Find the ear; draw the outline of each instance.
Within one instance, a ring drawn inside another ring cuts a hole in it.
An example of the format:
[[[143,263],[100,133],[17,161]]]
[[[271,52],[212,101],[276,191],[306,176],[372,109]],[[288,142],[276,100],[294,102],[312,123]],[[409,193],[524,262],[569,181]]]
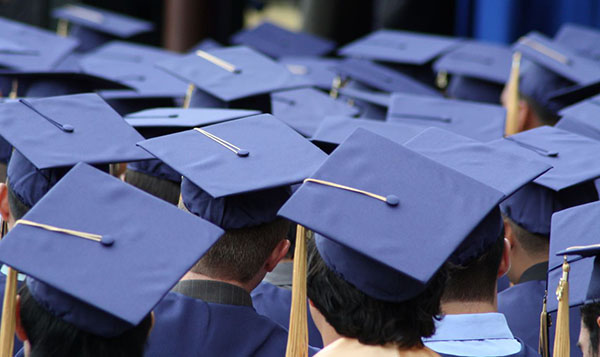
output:
[[[5,222],[9,222],[11,214],[10,213],[10,208],[8,200],[8,188],[6,184],[4,183],[0,183],[0,213],[2,217],[2,218]]]
[[[508,241],[509,245],[509,249],[512,250],[516,246],[517,242],[516,238],[511,225],[506,218],[503,220],[504,224],[505,238]]]
[[[596,323],[599,328],[600,326],[600,317],[599,315],[596,319]]]
[[[510,253],[510,245],[509,241],[506,237],[504,240],[504,247],[500,264],[497,276],[498,278],[503,276],[509,271],[511,266]]]
[[[150,315],[151,317],[151,323],[150,327],[148,331],[148,337],[149,337],[155,325],[155,315],[153,310]]]
[[[18,295],[17,294],[15,307],[16,319],[16,326],[15,330],[17,338],[21,341],[24,342],[28,340],[28,338],[24,328],[23,327],[20,314],[20,296]]]
[[[270,272],[274,269],[277,265],[286,255],[289,250],[290,246],[290,240],[284,239],[279,242],[270,255],[265,263],[264,267],[265,271]]]

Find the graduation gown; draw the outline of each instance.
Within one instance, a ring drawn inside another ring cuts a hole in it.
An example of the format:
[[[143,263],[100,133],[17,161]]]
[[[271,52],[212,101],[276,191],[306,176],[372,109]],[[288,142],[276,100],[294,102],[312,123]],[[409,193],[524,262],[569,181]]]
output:
[[[394,357],[436,357],[440,355],[425,347],[406,350],[399,350],[395,345],[376,346],[360,344],[359,340],[342,337],[327,346],[314,356],[319,357],[331,357],[335,356],[352,357],[383,357],[387,356]]]

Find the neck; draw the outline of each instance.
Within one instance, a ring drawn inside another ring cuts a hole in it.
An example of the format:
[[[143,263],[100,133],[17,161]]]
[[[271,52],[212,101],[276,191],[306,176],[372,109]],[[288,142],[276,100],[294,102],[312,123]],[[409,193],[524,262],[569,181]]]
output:
[[[188,280],[204,280],[217,281],[226,283],[237,286],[245,290],[250,294],[257,284],[250,282],[245,284],[237,281],[231,280],[213,278],[200,273],[196,273],[191,271],[189,271],[179,280],[183,281]]]
[[[497,306],[497,299],[495,298],[493,302],[479,301],[454,301],[442,302],[442,306],[441,304],[443,314],[449,315],[458,314],[469,314],[492,313],[498,311]]]
[[[341,337],[335,330],[326,320],[322,314],[311,304],[309,305],[310,311],[311,316],[315,324],[321,335],[323,342],[323,346],[326,346],[330,344]]]
[[[510,270],[508,274],[509,275],[509,279],[513,284],[517,284],[520,280],[524,272],[533,266],[537,264],[542,263],[548,261],[548,256],[541,254],[537,256],[527,256],[520,260],[517,256],[513,258]]]

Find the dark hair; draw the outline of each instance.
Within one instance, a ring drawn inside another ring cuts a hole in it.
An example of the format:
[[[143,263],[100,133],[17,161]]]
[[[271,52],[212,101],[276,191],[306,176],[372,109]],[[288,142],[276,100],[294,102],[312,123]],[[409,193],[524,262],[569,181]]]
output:
[[[559,115],[547,109],[535,100],[525,95],[521,94],[520,96],[529,106],[539,119],[541,121],[542,125],[553,126],[557,123],[560,118]]]
[[[288,229],[289,221],[279,218],[272,222],[253,227],[228,230],[192,268],[192,272],[203,274],[212,278],[230,280],[245,283],[253,279],[275,248],[286,236]]]
[[[6,185],[8,189],[8,198],[9,206],[12,215],[15,220],[21,219],[30,209],[30,207],[21,201],[15,193],[12,188],[8,179]]]
[[[594,303],[585,304],[580,308],[582,321],[584,326],[588,329],[590,338],[590,344],[592,352],[592,357],[597,357],[598,353],[600,333],[600,329],[597,323],[597,318],[600,317],[600,302],[592,302]]]
[[[175,182],[153,176],[140,172],[128,169],[125,171],[125,182],[130,184],[154,196],[162,199],[177,206],[180,193],[180,184]]]
[[[422,345],[422,338],[431,336],[435,331],[435,322],[441,313],[440,300],[444,289],[445,275],[443,268],[436,274],[422,293],[412,299],[398,303],[384,301],[376,299],[367,295],[343,279],[327,267],[320,255],[312,239],[307,242],[308,260],[307,293],[314,305],[338,334],[346,337],[358,339],[361,343],[369,345],[383,345],[392,343],[402,348],[409,348]]]
[[[4,182],[6,181],[7,165],[6,163],[0,162],[0,182]]]
[[[517,240],[526,252],[533,255],[538,254],[543,254],[547,255],[549,248],[549,242],[550,238],[549,235],[543,235],[530,232],[515,222],[508,216],[503,216],[510,226]]]
[[[31,346],[31,357],[61,356],[66,357],[101,357],[105,356],[118,357],[130,357],[143,356],[146,343],[152,324],[152,319],[150,314],[145,317],[139,325],[118,336],[110,338],[98,336],[82,330],[71,324],[57,317],[42,307],[33,297],[28,290],[27,285],[23,285],[19,292],[20,298],[20,315],[22,324]]]
[[[495,289],[497,282],[497,277],[498,271],[504,250],[504,231],[503,229],[495,242],[480,256],[465,265],[458,265],[450,262],[446,264],[448,279],[442,301],[461,301],[465,302],[474,301],[493,301],[495,296]]]

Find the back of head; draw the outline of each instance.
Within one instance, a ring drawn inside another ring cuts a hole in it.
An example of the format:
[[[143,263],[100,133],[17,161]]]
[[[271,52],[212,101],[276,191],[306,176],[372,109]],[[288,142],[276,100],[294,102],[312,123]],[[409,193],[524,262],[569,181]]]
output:
[[[403,348],[422,346],[421,338],[431,336],[435,330],[435,320],[440,314],[440,299],[444,288],[445,276],[443,272],[438,272],[423,291],[411,299],[400,302],[390,302],[377,299],[370,296],[358,289],[328,267],[319,252],[313,240],[308,240],[308,262],[307,293],[314,305],[338,334],[346,337],[358,339],[361,343],[371,345],[382,345],[391,343]]]
[[[590,356],[597,357],[600,351],[599,349],[600,345],[600,328],[597,321],[600,316],[600,302],[592,302],[581,306],[581,312],[582,326],[588,330],[589,336],[589,351],[581,351],[585,353],[591,353]],[[582,346],[586,345],[584,343]]]
[[[140,171],[130,169],[129,164],[125,176],[125,181],[130,184],[154,196],[162,199],[177,206],[180,193],[180,183],[175,182],[168,179],[150,175]]]

